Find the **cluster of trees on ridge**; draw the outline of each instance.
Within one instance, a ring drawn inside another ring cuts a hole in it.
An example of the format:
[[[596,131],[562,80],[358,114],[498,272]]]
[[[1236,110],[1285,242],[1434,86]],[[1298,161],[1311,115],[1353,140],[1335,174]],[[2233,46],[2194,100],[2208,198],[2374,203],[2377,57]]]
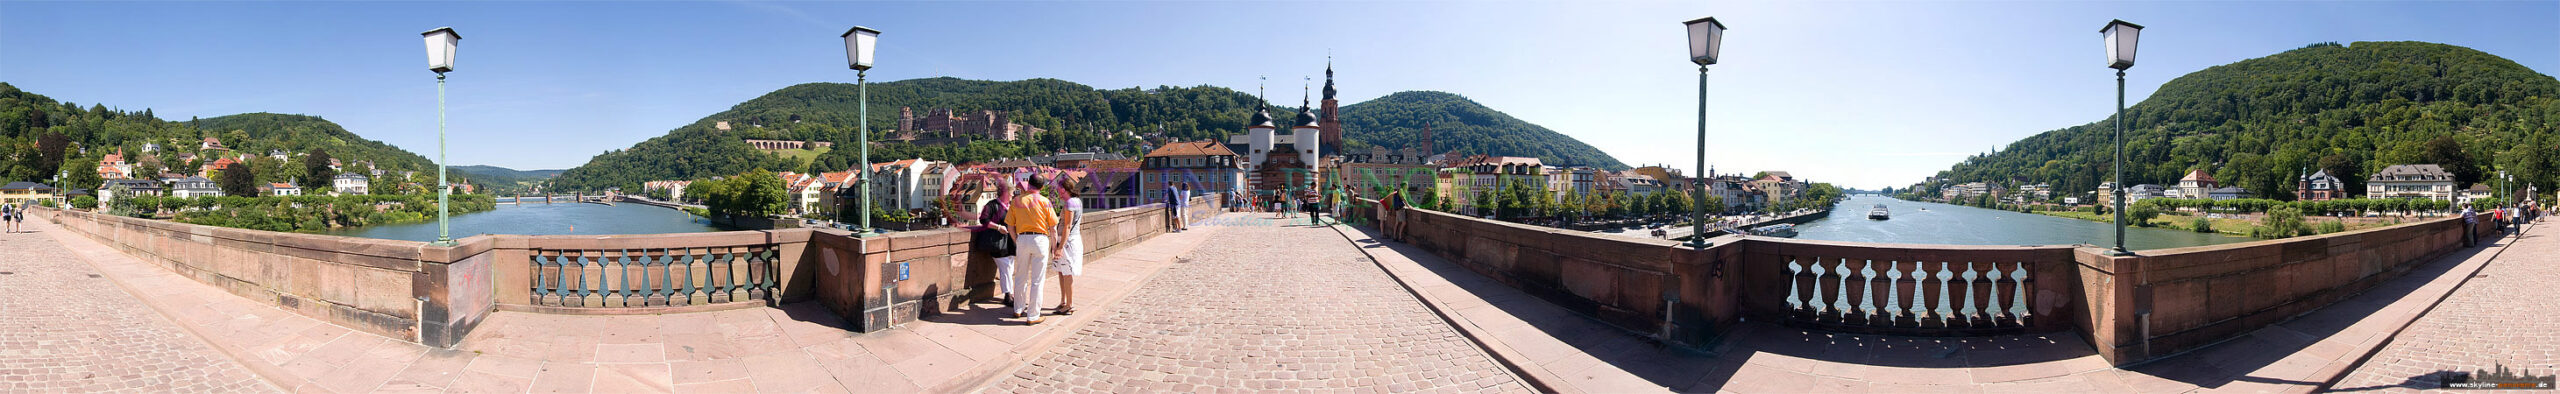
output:
[[[964,145],[926,146],[888,142],[870,150],[873,163],[913,158],[952,162],[978,162],[1059,152],[1099,151],[1138,156],[1151,142],[1221,140],[1243,131],[1253,111],[1264,102],[1251,94],[1214,86],[1099,89],[1051,78],[998,82],[943,77],[872,83],[868,122],[873,141],[886,141],[895,130],[900,107],[911,108],[919,118],[938,108],[965,113],[983,110],[1006,111],[1013,122],[1049,130],[1025,141],[977,141]],[[625,149],[608,151],[550,181],[549,186],[562,190],[635,189],[640,183],[655,180],[698,179],[741,173],[756,168],[810,172],[842,171],[855,165],[859,91],[852,83],[807,83],[779,89]],[[1434,124],[1436,150],[1484,154],[1540,157],[1549,164],[1623,169],[1626,165],[1578,140],[1510,117],[1452,94],[1433,92],[1405,92],[1342,107],[1347,149],[1366,149],[1371,145],[1399,149],[1419,142],[1419,129]],[[837,147],[802,163],[748,147],[742,139],[771,139],[835,143]],[[1278,123],[1290,123],[1295,118],[1295,105],[1270,107]],[[726,121],[733,129],[722,133],[714,125]]]
[[[2547,192],[2560,188],[2560,145],[2560,81],[2502,58],[2460,46],[2418,42],[2360,42],[2349,45],[2321,43],[2265,57],[2212,67],[2171,80],[2149,98],[2126,109],[2125,159],[2128,184],[2172,184],[2191,169],[2203,169],[2227,186],[2239,186],[2268,199],[2293,201],[2296,178],[2323,169],[2343,180],[2351,193],[2362,193],[2368,175],[2394,164],[2439,164],[2455,174],[2459,188],[2490,180],[2499,169],[2517,177],[2516,186],[2534,185]],[[1942,187],[1978,180],[2009,186],[2046,182],[2065,195],[2084,194],[2110,178],[2112,118],[2029,136],[1999,151],[1969,157],[1911,192],[1933,195]]]
[[[365,173],[358,161],[369,162],[388,172],[419,171],[427,174],[426,180],[398,179],[396,174],[372,181],[373,188],[381,193],[399,193],[404,183],[432,184],[434,163],[421,156],[383,143],[359,137],[333,122],[314,116],[264,113],[254,113],[175,121],[159,119],[150,109],[127,111],[95,103],[85,107],[23,90],[0,81],[0,181],[24,180],[45,183],[67,190],[95,188],[105,181],[95,172],[103,157],[121,150],[138,178],[154,178],[163,171],[246,185],[293,182],[310,190],[324,190],[335,171],[326,171],[328,158],[338,158],[342,171]],[[199,174],[199,168],[221,158],[248,155],[236,174]],[[202,150],[201,140],[216,137],[228,150]],[[272,150],[300,154],[282,161],[268,156]],[[179,152],[197,155],[194,160],[178,160]],[[145,144],[158,144],[158,152],[144,152]]]

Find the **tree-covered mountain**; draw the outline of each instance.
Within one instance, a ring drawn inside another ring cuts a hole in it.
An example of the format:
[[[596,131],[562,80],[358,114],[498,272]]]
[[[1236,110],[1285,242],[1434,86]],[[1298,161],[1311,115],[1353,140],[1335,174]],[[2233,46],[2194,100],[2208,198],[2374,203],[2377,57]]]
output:
[[[264,155],[275,149],[298,154],[317,148],[342,162],[369,161],[384,169],[428,170],[434,168],[434,162],[420,155],[381,142],[363,138],[320,116],[266,113],[261,112],[195,119],[183,123],[217,137],[234,151],[253,155]]]
[[[471,183],[487,188],[490,193],[501,195],[511,195],[527,193],[534,187],[560,174],[563,170],[517,170],[501,167],[484,165],[449,166],[450,171],[469,179]]]
[[[197,176],[200,165],[222,157],[246,156],[256,182],[309,181],[302,163],[271,159],[268,153],[279,150],[297,159],[317,150],[350,166],[366,160],[387,171],[433,169],[433,163],[419,155],[351,133],[335,123],[313,116],[257,113],[178,121],[159,120],[150,110],[128,111],[94,103],[86,107],[22,90],[8,83],[0,83],[0,179],[48,182],[67,189],[92,188],[102,182],[96,170],[101,158],[120,149],[142,177],[164,171]],[[204,150],[201,143],[206,137],[218,138],[226,150]],[[199,157],[187,163],[177,158],[181,152]],[[157,152],[145,152],[147,146],[157,146]]]
[[[453,171],[468,173],[477,176],[494,179],[546,179],[556,176],[566,170],[516,170],[508,168],[488,165],[466,165],[449,167]]]
[[[1588,166],[1622,171],[1628,167],[1610,155],[1576,139],[1538,125],[1520,120],[1456,94],[1432,91],[1406,91],[1342,107],[1340,116],[1345,130],[1352,130],[1344,135],[1353,148],[1372,145],[1393,148],[1400,148],[1419,145],[1421,128],[1430,125],[1436,153],[1455,151],[1473,154],[1540,157],[1545,164],[1559,166]]]
[[[884,144],[870,151],[873,162],[919,157],[933,160],[967,162],[1066,151],[1106,151],[1135,156],[1150,143],[1226,138],[1242,131],[1260,101],[1251,94],[1213,86],[1100,89],[1061,80],[983,81],[943,77],[875,83],[870,86],[870,125],[875,141],[888,139],[904,106],[920,117],[937,108],[965,112],[991,110],[1007,112],[1013,122],[1049,130],[1025,141],[978,141],[965,145]],[[559,190],[591,190],[612,187],[632,188],[649,180],[695,179],[739,173],[757,168],[780,171],[834,171],[852,167],[860,150],[836,148],[803,163],[758,151],[739,140],[762,139],[835,142],[840,147],[853,147],[860,96],[855,84],[809,83],[779,89],[625,149],[606,152],[550,181]],[[1371,133],[1412,134],[1424,123],[1440,122],[1435,139],[1439,149],[1503,155],[1539,155],[1553,163],[1592,164],[1623,168],[1622,164],[1578,141],[1447,94],[1407,92],[1372,101],[1380,115],[1361,117],[1365,103],[1343,107],[1347,140],[1355,146],[1372,143],[1400,149],[1414,137],[1369,137]],[[1274,106],[1274,115],[1286,119],[1288,110]],[[718,122],[730,123],[730,131],[716,130]]]
[[[2205,170],[2226,185],[2241,186],[2264,198],[2291,199],[2297,176],[2324,169],[2348,182],[2349,190],[2362,195],[2366,177],[2389,164],[2440,164],[2455,172],[2463,186],[2489,178],[2502,168],[2550,192],[2560,161],[2560,81],[2495,55],[2459,46],[2418,42],[2360,42],[2349,45],[2321,43],[2268,56],[2208,68],[2173,79],[2125,112],[2125,177],[2128,184],[2171,184],[2192,168]],[[1995,152],[1970,157],[1922,184],[1924,194],[1954,183],[1988,181],[2008,186],[2046,182],[2065,193],[2088,193],[2110,176],[2112,118],[2030,136]]]

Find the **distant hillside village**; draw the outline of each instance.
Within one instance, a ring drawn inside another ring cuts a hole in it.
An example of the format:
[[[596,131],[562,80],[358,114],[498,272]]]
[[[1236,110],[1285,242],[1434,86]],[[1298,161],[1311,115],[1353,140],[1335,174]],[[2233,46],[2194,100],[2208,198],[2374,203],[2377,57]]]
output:
[[[994,179],[1054,173],[1070,179],[1089,209],[1111,209],[1166,201],[1173,186],[1201,194],[1222,193],[1230,205],[1247,204],[1265,208],[1273,201],[1305,199],[1330,191],[1369,199],[1400,191],[1421,205],[1474,215],[1494,215],[1494,210],[1505,210],[1503,217],[1556,215],[1554,211],[1596,208],[1602,210],[1676,199],[1685,208],[1688,191],[1703,183],[1724,212],[1748,212],[1812,207],[1803,199],[1815,185],[1780,170],[1749,176],[1711,172],[1703,179],[1657,165],[1617,171],[1598,168],[1550,166],[1535,157],[1494,156],[1434,148],[1430,127],[1424,127],[1418,145],[1395,149],[1372,146],[1356,150],[1346,149],[1333,73],[1328,66],[1321,102],[1303,102],[1288,118],[1274,118],[1272,108],[1263,105],[1250,115],[1245,132],[1220,140],[1167,141],[1158,136],[1134,158],[1106,152],[1063,152],[963,164],[911,158],[819,173],[780,172],[753,174],[778,178],[787,200],[779,212],[754,212],[814,219],[835,219],[854,206],[862,184],[870,184],[876,219],[906,222],[965,212],[992,197]],[[911,108],[901,108],[891,139],[873,144],[964,144],[972,140],[1016,141],[1046,130],[1010,122],[1006,112],[934,109],[919,118]],[[726,182],[730,176],[710,179],[644,181],[640,195],[684,202],[708,202],[720,198],[700,194],[702,182]],[[749,144],[766,151],[822,148],[801,142],[748,139]],[[1497,200],[1532,194],[1545,209],[1515,208],[1522,202]],[[729,122],[716,122],[715,130],[730,131]]]
[[[2350,190],[2347,182],[2323,169],[2298,177],[2291,192],[2297,201],[2324,201],[2362,198],[2373,199],[2412,199],[2463,204],[2495,197],[2495,191],[2486,183],[2475,184],[2465,189],[2457,189],[2456,177],[2441,166],[2433,164],[2390,165],[2366,178],[2362,190]],[[2087,192],[2057,192],[2044,183],[2005,186],[1988,182],[1971,182],[1941,185],[1935,179],[1912,185],[1906,191],[1948,202],[1987,200],[2012,204],[2060,203],[2065,205],[2112,204],[2114,182],[2103,182],[2095,190]],[[2245,188],[2220,184],[2215,177],[2200,169],[2190,171],[2174,185],[2136,184],[2125,188],[2126,204],[2132,204],[2155,198],[2209,200],[2218,201],[2265,198]]]
[[[262,155],[234,151],[215,136],[168,147],[156,142],[142,144],[139,153],[115,148],[94,164],[94,174],[101,182],[94,184],[55,186],[40,182],[15,182],[0,191],[0,202],[23,203],[51,201],[59,205],[84,197],[93,198],[95,204],[112,207],[117,199],[136,197],[175,197],[179,198],[235,196],[376,195],[427,191],[414,179],[432,180],[432,172],[421,178],[419,171],[385,169],[366,159],[347,163],[319,151],[297,153],[270,149]],[[285,166],[325,166],[324,179],[288,179],[284,182],[258,182],[245,177],[227,190],[224,185],[236,182],[217,182],[228,174],[248,174],[251,168],[281,168]],[[456,193],[477,193],[478,187],[452,175],[451,186]],[[377,182],[393,186],[376,188]]]

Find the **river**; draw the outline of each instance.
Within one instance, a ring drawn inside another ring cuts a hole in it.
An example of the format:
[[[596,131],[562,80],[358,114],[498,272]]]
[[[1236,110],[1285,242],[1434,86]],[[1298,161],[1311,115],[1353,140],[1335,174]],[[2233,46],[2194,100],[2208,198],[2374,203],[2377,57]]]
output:
[[[455,215],[450,218],[450,232],[455,239],[481,234],[576,235],[649,234],[723,231],[727,229],[713,225],[706,219],[673,209],[637,204],[619,204],[610,206],[590,203],[499,204],[492,211]],[[370,238],[416,241],[435,241],[438,225],[431,220],[426,222],[338,229],[325,234]]]
[[[1937,203],[1910,201],[1875,195],[1853,195],[1837,206],[1831,216],[1798,226],[1798,239],[1882,243],[1980,245],[2053,245],[2086,244],[2108,246],[2113,244],[2113,224],[2037,214],[2013,212]],[[2128,227],[2126,231],[2126,248],[2134,250],[2170,248],[2253,241],[2252,238],[2178,230]],[[1867,212],[1876,204],[1886,205],[1891,213],[1889,220],[1869,220]]]

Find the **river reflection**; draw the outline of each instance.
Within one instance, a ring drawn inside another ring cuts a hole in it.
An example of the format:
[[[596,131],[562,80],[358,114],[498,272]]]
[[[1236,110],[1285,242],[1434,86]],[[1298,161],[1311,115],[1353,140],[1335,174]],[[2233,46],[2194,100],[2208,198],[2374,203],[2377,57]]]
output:
[[[480,234],[581,235],[647,234],[706,232],[727,230],[711,223],[706,219],[673,209],[636,204],[605,205],[589,203],[517,204],[501,204],[491,211],[450,216],[450,232],[455,239]],[[424,222],[342,229],[326,232],[333,235],[413,241],[434,241],[437,233],[437,224],[432,220]]]
[[[1838,205],[1832,216],[1796,227],[1801,239],[1878,243],[1985,245],[2067,245],[2072,244],[2113,245],[2113,224],[2050,216],[1926,202],[1909,201],[1874,195],[1855,195]],[[2135,250],[2172,248],[2253,241],[2252,238],[2178,230],[2129,227],[2126,234],[2126,248]],[[1876,204],[1886,205],[1891,212],[1891,220],[1869,220],[1866,213]]]

